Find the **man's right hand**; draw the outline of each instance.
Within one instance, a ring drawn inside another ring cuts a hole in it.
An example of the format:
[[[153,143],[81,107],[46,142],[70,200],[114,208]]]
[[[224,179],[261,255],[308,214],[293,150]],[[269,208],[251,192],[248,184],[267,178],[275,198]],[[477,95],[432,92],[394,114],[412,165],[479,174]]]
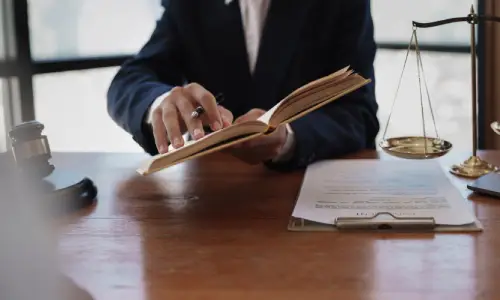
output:
[[[159,153],[164,153],[168,152],[169,140],[174,148],[178,148],[184,146],[184,141],[182,136],[187,130],[195,140],[204,136],[204,126],[209,126],[214,132],[232,124],[233,120],[232,112],[217,104],[214,96],[199,84],[192,83],[183,87],[175,87],[161,103],[152,113],[152,125],[155,142]],[[192,118],[191,114],[197,106],[202,106],[206,112],[199,118]]]

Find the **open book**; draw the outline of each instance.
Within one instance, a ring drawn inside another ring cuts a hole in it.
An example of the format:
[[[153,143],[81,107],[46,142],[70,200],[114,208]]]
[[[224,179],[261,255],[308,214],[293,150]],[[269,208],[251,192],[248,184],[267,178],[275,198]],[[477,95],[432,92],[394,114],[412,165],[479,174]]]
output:
[[[218,131],[206,135],[200,139],[187,142],[181,148],[175,149],[170,146],[167,153],[154,156],[136,171],[142,175],[147,175],[190,159],[205,155],[257,137],[273,132],[279,125],[291,122],[314,110],[319,108],[347,94],[352,92],[369,83],[371,79],[366,79],[347,67],[332,74],[311,82],[295,90],[268,111],[257,120],[234,124]]]

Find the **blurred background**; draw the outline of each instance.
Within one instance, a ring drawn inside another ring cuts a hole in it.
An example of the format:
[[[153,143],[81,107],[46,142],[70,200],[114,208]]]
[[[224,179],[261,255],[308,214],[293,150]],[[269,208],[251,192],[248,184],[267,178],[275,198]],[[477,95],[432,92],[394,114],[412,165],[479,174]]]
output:
[[[53,151],[81,151],[132,152],[141,151],[128,134],[116,126],[106,114],[106,93],[108,86],[118,67],[127,57],[136,53],[149,37],[162,10],[159,0],[0,0],[0,132],[5,132],[12,125],[24,120],[36,119],[44,124]],[[472,145],[470,44],[470,27],[466,22],[433,28],[417,30],[426,79],[439,135],[451,141],[457,149],[468,151]],[[379,48],[375,64],[377,97],[380,108],[381,138],[392,105],[412,32],[412,20],[423,22],[468,15],[472,3],[479,10],[483,1],[457,0],[374,0],[371,5]],[[386,136],[416,134],[422,135],[422,119],[415,53],[411,52]],[[434,135],[432,117],[428,109],[425,114],[426,134]],[[0,150],[7,148],[6,139],[0,139]]]

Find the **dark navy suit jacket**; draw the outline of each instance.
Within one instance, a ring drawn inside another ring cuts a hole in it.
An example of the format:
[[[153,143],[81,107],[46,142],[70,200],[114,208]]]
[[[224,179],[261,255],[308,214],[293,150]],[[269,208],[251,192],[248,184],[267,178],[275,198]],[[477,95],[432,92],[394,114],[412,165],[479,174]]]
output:
[[[197,82],[213,93],[225,93],[224,106],[234,114],[235,118],[254,108],[269,109],[293,90],[311,81],[348,66],[366,78],[373,79],[371,84],[295,121],[291,125],[296,137],[296,148],[291,160],[280,167],[288,169],[303,167],[316,160],[336,157],[364,149],[373,148],[379,128],[374,88],[375,82],[373,64],[376,51],[369,0],[273,0],[270,6],[261,41],[256,67],[253,76],[249,70],[238,0],[228,5],[222,0],[171,0],[162,2],[165,9],[151,37],[138,54],[123,64],[113,80],[108,93],[108,111],[114,121],[132,135],[133,139],[149,154],[156,155],[157,151],[151,129],[145,122],[148,108],[157,97],[174,87],[190,82]]]

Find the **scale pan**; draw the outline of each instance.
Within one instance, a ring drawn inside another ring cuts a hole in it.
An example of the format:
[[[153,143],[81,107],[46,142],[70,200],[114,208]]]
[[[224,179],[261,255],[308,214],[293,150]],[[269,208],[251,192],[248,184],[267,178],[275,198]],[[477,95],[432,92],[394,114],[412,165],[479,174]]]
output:
[[[491,123],[491,127],[496,134],[499,135],[500,135],[500,123],[498,121],[494,121],[496,122]]]
[[[380,147],[387,153],[392,156],[408,159],[431,159],[440,157],[448,153],[452,149],[452,145],[450,142],[437,138],[413,136],[409,136],[405,137],[397,137],[383,140],[380,144]]]

